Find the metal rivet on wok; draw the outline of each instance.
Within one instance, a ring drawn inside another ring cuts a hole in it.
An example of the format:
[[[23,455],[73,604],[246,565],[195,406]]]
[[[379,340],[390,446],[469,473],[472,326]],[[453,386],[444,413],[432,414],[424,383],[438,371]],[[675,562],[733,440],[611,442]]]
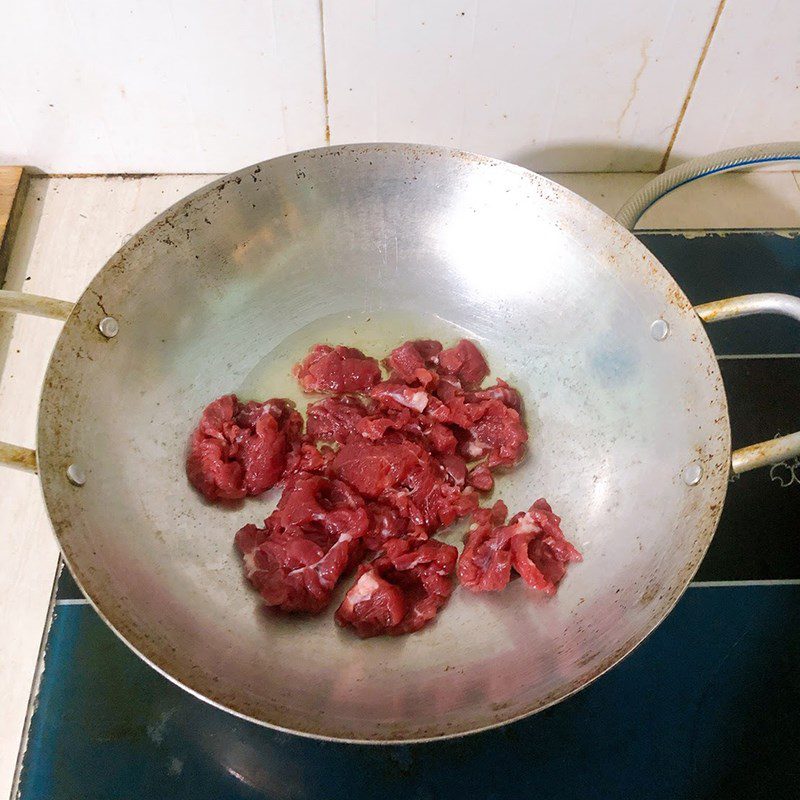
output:
[[[701,465],[695,462],[693,462],[685,467],[683,471],[682,476],[684,483],[689,486],[694,486],[700,482],[703,472]]]
[[[76,486],[83,486],[86,482],[86,476],[84,471],[78,464],[70,464],[67,468],[66,472],[69,482]]]
[[[108,316],[105,317],[99,322],[98,327],[102,335],[108,338],[113,338],[119,333],[119,324],[115,318]]]
[[[651,337],[657,341],[662,341],[668,337],[670,330],[669,325],[664,319],[657,319],[652,324],[650,329]]]

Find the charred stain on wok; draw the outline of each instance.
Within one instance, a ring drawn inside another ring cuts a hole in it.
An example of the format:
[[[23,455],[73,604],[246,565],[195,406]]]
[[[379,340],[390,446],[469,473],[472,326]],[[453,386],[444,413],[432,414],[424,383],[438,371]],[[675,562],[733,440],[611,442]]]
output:
[[[90,289],[91,293],[95,295],[97,305],[101,310],[103,312],[104,316],[108,316],[108,312],[105,307],[103,303],[103,295],[94,290],[95,289]]]

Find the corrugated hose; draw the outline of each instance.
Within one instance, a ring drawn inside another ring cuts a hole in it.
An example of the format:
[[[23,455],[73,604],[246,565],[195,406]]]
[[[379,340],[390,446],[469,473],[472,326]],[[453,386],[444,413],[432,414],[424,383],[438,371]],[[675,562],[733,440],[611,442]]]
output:
[[[647,209],[668,193],[679,187],[702,177],[747,166],[791,160],[800,160],[800,142],[779,142],[752,145],[730,149],[690,160],[661,174],[646,184],[627,200],[616,215],[616,220],[628,230],[632,230]]]

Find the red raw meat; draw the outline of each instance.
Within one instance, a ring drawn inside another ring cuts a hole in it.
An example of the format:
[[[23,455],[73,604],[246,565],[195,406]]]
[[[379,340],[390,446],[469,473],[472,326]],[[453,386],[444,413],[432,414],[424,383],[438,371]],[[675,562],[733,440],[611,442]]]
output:
[[[494,485],[494,479],[488,466],[481,464],[471,469],[467,476],[467,483],[479,491],[487,492],[491,491]]]
[[[337,452],[325,444],[318,447],[308,441],[301,441],[295,443],[287,458],[287,462],[284,477],[298,473],[303,472],[325,475],[329,473],[331,464]]]
[[[314,475],[300,474],[288,480],[277,509],[266,519],[264,528],[246,524],[236,535],[236,543],[243,557],[246,576],[262,596],[266,604],[287,611],[319,612],[328,605],[336,584],[343,573],[362,556],[361,539],[369,528],[369,517],[360,496],[343,482]]]
[[[377,551],[381,549],[386,541],[390,539],[410,537],[418,539],[427,537],[427,532],[413,525],[410,531],[409,520],[401,516],[397,509],[386,503],[376,501],[367,503],[367,510],[370,516],[370,527],[363,539],[365,547],[371,551]]]
[[[477,498],[471,490],[462,491],[451,478],[446,468],[440,463],[420,444],[398,433],[391,433],[377,441],[371,441],[357,435],[351,436],[333,461],[333,472],[366,497],[375,498],[381,497],[412,523],[433,532],[443,525],[451,524],[457,517],[466,515],[477,507]]]
[[[581,555],[573,545],[566,540],[560,527],[560,518],[554,514],[547,501],[540,499],[535,502],[528,511],[517,514],[506,525],[507,507],[499,500],[491,510],[480,509],[473,514],[474,523],[471,527],[458,566],[459,583],[475,592],[501,590],[509,583],[512,566],[528,585],[547,594],[553,594],[564,575],[568,562],[581,560]]]
[[[307,434],[315,440],[344,443],[350,434],[354,432],[358,424],[367,414],[368,410],[364,403],[356,397],[346,395],[335,397],[327,397],[308,405],[307,410]]]
[[[561,518],[554,514],[549,504],[543,499],[539,499],[531,507],[527,513],[515,515],[510,522],[510,526],[516,528],[517,532],[511,540],[512,558],[512,565],[528,585],[547,594],[554,594],[558,584],[566,573],[566,566],[569,562],[582,560],[581,554],[571,543],[566,540],[560,526]]]
[[[394,381],[401,381],[409,385],[416,384],[426,387],[436,381],[436,367],[438,363],[438,356],[442,349],[441,343],[434,340],[417,340],[407,342],[392,351],[386,362]]]
[[[499,466],[512,466],[521,459],[528,437],[527,432],[518,412],[499,400],[493,399],[465,405],[465,409],[469,415],[478,417],[469,425],[465,427],[469,436],[461,443],[460,452],[469,461],[486,456],[486,467],[493,468]]]
[[[361,565],[356,575],[356,581],[346,594],[344,600],[335,613],[335,620],[342,627],[351,626],[361,638],[366,638],[397,630],[408,610],[406,598],[401,587],[390,582],[382,577],[382,570],[388,571],[390,567],[388,560],[380,559],[376,561]]]
[[[384,408],[373,414],[365,417],[356,424],[356,431],[366,438],[375,441],[381,439],[390,431],[401,431],[414,440],[421,440],[434,453],[455,453],[458,441],[452,430],[437,420],[430,413],[416,414],[406,408],[399,410],[392,408]]]
[[[327,345],[319,344],[314,346],[304,360],[295,366],[294,370],[304,391],[340,394],[366,391],[381,380],[381,372],[378,362],[373,358],[365,356],[360,350],[343,346],[332,347]]]
[[[467,470],[466,463],[463,458],[455,454],[445,454],[437,457],[438,461],[445,470],[447,481],[453,485],[462,488],[467,484]]]
[[[445,425],[435,420],[427,414],[422,414],[418,419],[418,423],[419,433],[432,453],[443,454],[454,454],[458,444],[457,438],[453,431]],[[410,430],[410,426],[407,426],[406,430]]]
[[[456,397],[464,394],[463,388],[460,381],[456,377],[449,375],[440,375],[435,387],[434,392],[437,398],[444,403],[448,403]]]
[[[471,488],[463,490],[449,482],[449,477],[443,466],[431,458],[411,471],[399,487],[387,490],[384,494],[385,499],[399,510],[402,515],[408,516],[413,523],[422,527],[432,534],[440,527],[450,525],[458,518],[472,513],[478,507],[478,497]]]
[[[543,499],[506,523],[507,509],[500,500],[490,509],[479,509],[479,493],[493,490],[495,468],[512,466],[521,459],[527,439],[520,394],[500,378],[492,387],[480,388],[490,369],[475,344],[465,339],[445,351],[435,339],[403,342],[384,360],[390,377],[383,381],[378,361],[351,347],[316,345],[294,370],[303,389],[333,395],[309,404],[307,431],[292,404],[286,400],[241,404],[233,394],[209,404],[193,436],[186,468],[193,484],[210,499],[237,499],[286,481],[278,506],[261,528],[248,524],[235,535],[247,577],[269,605],[284,611],[319,612],[329,603],[338,580],[368,552],[377,556],[361,566],[335,617],[339,624],[353,627],[359,637],[416,632],[434,617],[450,595],[457,560],[459,581],[474,592],[502,590],[515,571],[534,589],[553,594],[570,561],[580,560],[580,553],[564,538],[558,518]],[[428,537],[469,513],[474,519],[460,560],[455,548]]]
[[[479,387],[484,378],[489,375],[489,367],[482,355],[474,343],[466,339],[462,339],[456,346],[442,351],[437,358],[441,374],[456,376],[464,388],[470,389]]]
[[[366,438],[375,441],[382,438],[391,430],[400,431],[415,423],[416,418],[407,408],[400,411],[381,409],[378,413],[365,417],[356,424],[356,431]]]
[[[422,447],[397,434],[390,434],[383,439],[373,442],[357,434],[351,436],[341,448],[333,462],[333,468],[338,477],[347,482],[365,497],[376,498],[388,489],[398,486],[411,472],[427,460],[428,454]]]
[[[249,402],[243,405],[235,395],[226,395],[214,401],[206,407],[197,428],[192,435],[187,462],[187,473],[190,481],[208,500],[235,500],[250,495],[257,495],[276,484],[282,477],[286,464],[287,452],[301,436],[303,420],[288,400],[274,399],[263,403]]]
[[[479,390],[465,393],[464,397],[467,402],[472,403],[479,402],[483,400],[499,400],[505,405],[521,413],[522,401],[519,392],[508,384],[503,379],[498,379],[496,385]]]
[[[452,422],[450,410],[447,405],[434,395],[429,395],[428,402],[424,416],[434,421],[448,424]]]
[[[458,578],[462,585],[475,592],[502,590],[508,583],[511,576],[511,555],[508,545],[510,534],[507,528],[499,527],[503,525],[507,516],[507,506],[499,499],[491,509],[480,508],[473,513],[473,524],[470,529],[458,565]]]
[[[301,473],[288,480],[276,509],[270,516],[271,524],[286,529],[311,525],[323,528],[327,534],[336,537],[343,533],[350,533],[352,538],[357,538],[366,533],[369,523],[364,501],[358,493],[342,481],[315,475]],[[359,531],[356,535],[353,530]]]
[[[452,576],[458,555],[456,548],[435,540],[414,543],[403,539],[393,539],[386,542],[384,554],[359,568],[354,584],[347,593],[335,616],[338,625],[352,627],[360,637],[365,638],[382,634],[399,635],[419,630],[432,620],[453,591]]]

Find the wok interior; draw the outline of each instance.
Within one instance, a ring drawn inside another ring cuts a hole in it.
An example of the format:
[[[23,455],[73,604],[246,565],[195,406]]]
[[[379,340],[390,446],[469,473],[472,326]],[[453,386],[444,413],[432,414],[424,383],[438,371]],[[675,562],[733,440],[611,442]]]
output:
[[[63,550],[82,586],[115,628],[154,665],[196,692],[247,716],[298,732],[362,740],[426,738],[480,728],[535,710],[578,688],[631,649],[665,614],[690,578],[713,532],[724,493],[728,439],[725,399],[707,339],[682,295],[644,247],[592,206],[550,182],[516,167],[445,150],[374,146],[314,152],[263,163],[202,190],[139,233],[96,278],[58,343],[43,396],[39,446],[46,500]],[[413,636],[362,641],[334,626],[331,610],[313,619],[270,614],[243,578],[232,535],[244,523],[262,521],[275,501],[274,493],[228,508],[205,504],[186,482],[183,459],[189,434],[206,402],[231,390],[300,398],[287,370],[316,340],[354,344],[379,357],[406,338],[436,337],[451,341],[467,332],[482,344],[493,372],[517,385],[525,399],[531,443],[526,461],[498,480],[495,492],[514,512],[545,496],[563,519],[563,529],[585,556],[567,575],[554,599],[535,595],[517,580],[502,594],[473,595],[459,588],[433,626]],[[101,306],[120,321],[120,335],[108,341],[96,333]],[[74,461],[84,466],[89,480],[80,490],[67,483],[63,467]],[[688,488],[679,477],[686,464],[697,459],[705,466],[702,482]],[[659,317],[669,321],[670,337],[661,343],[650,337],[650,323]]]

